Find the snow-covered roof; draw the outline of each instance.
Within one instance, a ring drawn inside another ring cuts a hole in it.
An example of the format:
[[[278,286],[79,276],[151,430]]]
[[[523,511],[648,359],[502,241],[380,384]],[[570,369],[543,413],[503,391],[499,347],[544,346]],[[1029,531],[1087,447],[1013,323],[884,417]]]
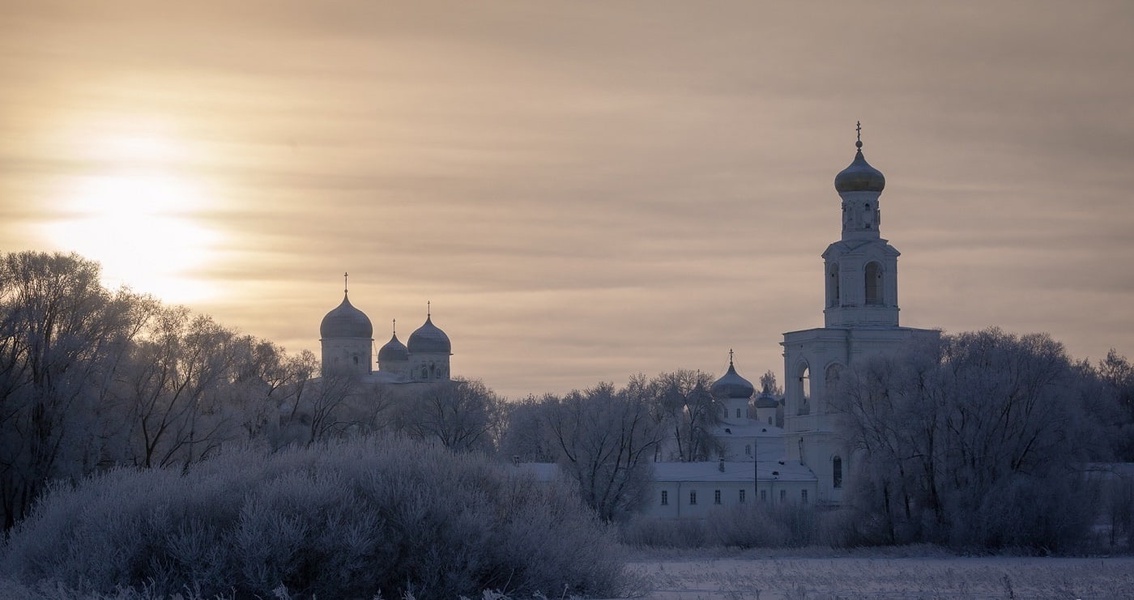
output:
[[[782,428],[771,425],[761,423],[754,420],[746,420],[749,422],[742,424],[736,424],[728,423],[717,426],[713,429],[713,435],[721,437],[732,438],[761,438],[761,442],[765,438],[782,440],[784,432]]]
[[[753,462],[724,462],[724,471],[720,469],[721,464],[718,460],[709,462],[663,463],[654,463],[654,480],[660,482],[751,482],[754,474]],[[816,481],[817,477],[807,466],[798,463],[798,461],[760,461],[756,463],[756,473],[758,481],[784,481],[801,482]]]

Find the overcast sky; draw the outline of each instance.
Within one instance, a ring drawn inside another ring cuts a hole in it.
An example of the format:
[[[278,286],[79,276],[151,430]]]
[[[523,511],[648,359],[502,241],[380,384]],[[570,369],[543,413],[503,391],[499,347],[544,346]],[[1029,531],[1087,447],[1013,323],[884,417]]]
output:
[[[434,321],[453,339],[453,374],[479,379],[508,397],[557,392],[683,368],[723,373],[732,347],[740,373],[753,381],[770,368],[782,378],[782,332],[822,326],[822,251],[840,236],[840,202],[831,181],[853,159],[856,121],[862,120],[865,157],[887,177],[881,232],[899,251],[901,324],[957,332],[997,325],[1014,333],[1049,332],[1077,358],[1101,359],[1111,347],[1134,354],[1134,2],[427,2],[327,1],[63,2],[7,0],[0,12],[0,250],[73,250],[103,263],[110,285],[127,284],[293,350],[318,350],[318,322],[342,300],[343,272],[350,272],[350,299],[373,320],[377,346],[388,341],[393,318],[404,342],[432,304]]]

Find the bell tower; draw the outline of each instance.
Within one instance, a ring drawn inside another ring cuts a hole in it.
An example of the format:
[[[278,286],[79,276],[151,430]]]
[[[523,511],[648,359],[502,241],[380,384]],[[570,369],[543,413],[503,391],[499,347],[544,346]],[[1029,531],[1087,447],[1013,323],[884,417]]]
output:
[[[824,314],[826,327],[853,326],[898,327],[897,274],[897,258],[901,254],[880,235],[881,214],[878,200],[885,186],[885,179],[882,173],[868,164],[862,152],[861,129],[859,124],[855,156],[851,164],[836,176],[834,183],[842,202],[842,235],[840,240],[830,245],[824,253],[826,297]]]
[[[835,404],[838,382],[844,371],[871,356],[897,351],[913,340],[938,338],[939,331],[898,326],[897,259],[900,253],[881,237],[879,198],[886,184],[882,173],[867,163],[862,151],[860,125],[854,160],[834,178],[834,186],[841,199],[842,225],[841,239],[829,245],[823,254],[825,295],[824,327],[784,333],[784,408],[785,456],[808,467],[818,477],[817,502],[838,505],[842,500],[844,484],[851,477],[856,459],[853,448],[847,447],[840,433],[841,420]]]

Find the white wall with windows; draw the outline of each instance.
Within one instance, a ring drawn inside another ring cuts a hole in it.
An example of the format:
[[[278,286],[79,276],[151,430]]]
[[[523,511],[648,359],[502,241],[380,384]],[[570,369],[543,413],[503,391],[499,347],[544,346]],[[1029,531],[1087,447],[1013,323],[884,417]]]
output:
[[[815,476],[804,464],[783,464],[778,461],[744,462],[709,462],[690,463],[655,463],[654,490],[645,511],[648,516],[668,518],[704,518],[713,511],[760,502],[767,504],[805,504],[813,502],[817,495],[817,481]]]

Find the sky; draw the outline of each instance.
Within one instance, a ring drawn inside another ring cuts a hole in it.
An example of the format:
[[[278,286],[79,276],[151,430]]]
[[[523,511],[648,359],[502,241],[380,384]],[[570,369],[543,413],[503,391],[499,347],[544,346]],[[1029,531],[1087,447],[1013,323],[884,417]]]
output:
[[[898,278],[902,325],[960,332],[998,326],[1012,333],[1049,332],[1078,360],[1134,351],[1134,4],[1127,2],[670,2],[275,0],[169,2],[109,0],[98,3],[4,0],[0,25],[0,251],[74,251],[103,264],[107,285],[124,285],[213,316],[228,327],[276,342],[291,352],[319,349],[318,322],[343,299],[343,272],[349,272],[350,300],[373,321],[377,347],[389,340],[393,319],[403,343],[431,309],[433,321],[453,340],[453,374],[480,380],[509,399],[684,369],[723,374],[732,348],[739,373],[753,381],[769,369],[783,376],[782,333],[823,325],[823,250],[840,236],[841,205],[831,181],[854,157],[855,123],[861,121],[865,156],[887,179],[880,232],[901,252]]]

